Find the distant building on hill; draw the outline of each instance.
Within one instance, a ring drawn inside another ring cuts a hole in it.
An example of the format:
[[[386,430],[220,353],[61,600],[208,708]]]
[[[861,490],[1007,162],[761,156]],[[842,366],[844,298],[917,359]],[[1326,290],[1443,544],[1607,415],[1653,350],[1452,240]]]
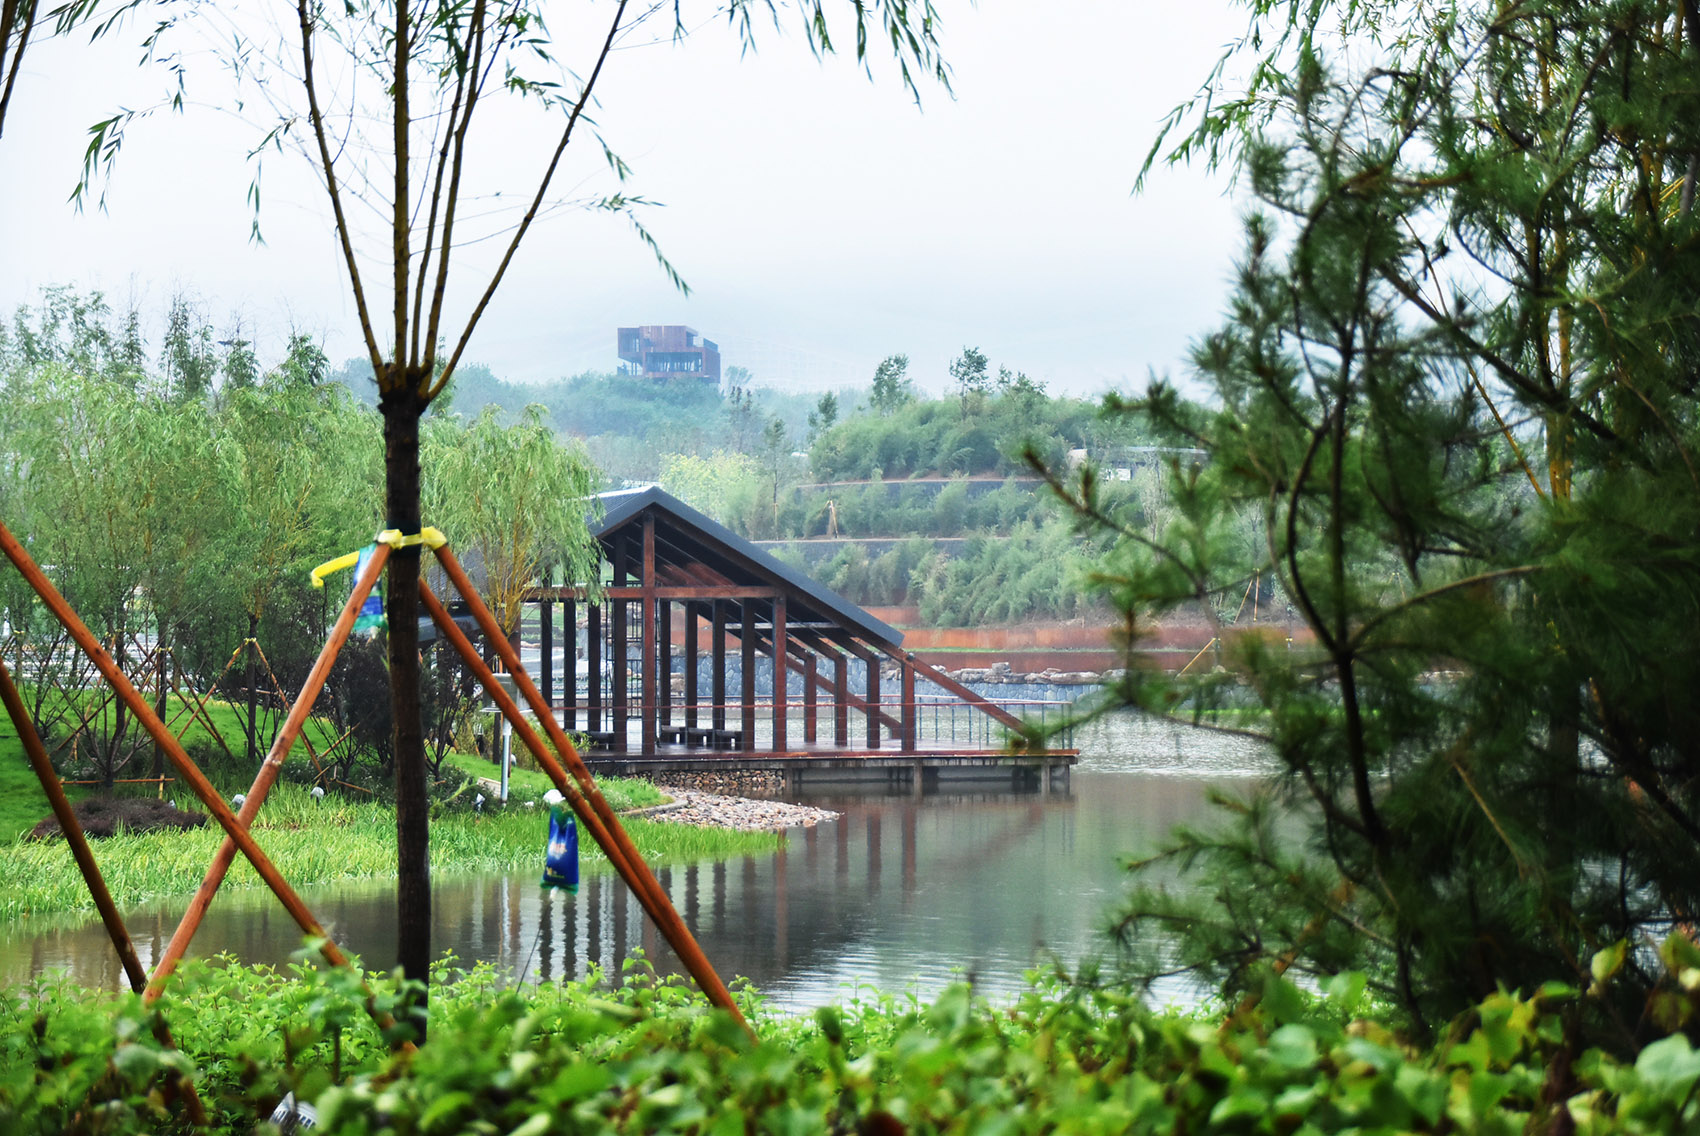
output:
[[[680,325],[646,325],[619,328],[617,335],[618,357],[623,361],[623,373],[655,379],[689,377],[717,385],[721,377],[720,355],[717,344],[701,336],[695,329]]]

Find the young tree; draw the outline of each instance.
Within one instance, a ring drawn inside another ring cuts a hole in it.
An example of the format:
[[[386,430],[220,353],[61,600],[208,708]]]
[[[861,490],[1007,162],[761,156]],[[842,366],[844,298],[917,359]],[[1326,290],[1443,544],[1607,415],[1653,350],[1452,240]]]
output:
[[[219,363],[214,346],[214,332],[206,322],[200,306],[181,292],[171,298],[162,345],[160,366],[169,398],[181,402],[203,401],[211,391]]]
[[[883,416],[892,414],[915,398],[913,384],[906,374],[910,358],[905,354],[895,354],[885,358],[876,368],[870,393],[870,407],[877,413]]]
[[[808,414],[809,444],[822,434],[831,429],[838,419],[839,407],[837,395],[831,391],[821,395],[815,407]]]
[[[1682,252],[1698,230],[1688,189],[1697,94],[1670,78],[1693,69],[1692,14],[1680,3],[1555,3],[1409,14],[1385,5],[1301,6],[1275,82],[1262,67],[1258,99],[1216,112],[1177,152],[1229,142],[1265,212],[1252,221],[1227,325],[1197,345],[1193,368],[1214,388],[1214,405],[1193,408],[1159,384],[1137,406],[1210,455],[1208,466],[1171,477],[1175,519],[1155,536],[1105,502],[1091,476],[1064,488],[1077,513],[1117,539],[1096,577],[1135,641],[1147,615],[1201,602],[1271,570],[1316,637],[1314,651],[1242,642],[1220,674],[1180,683],[1130,669],[1116,694],[1155,711],[1253,704],[1284,773],[1274,800],[1239,807],[1232,832],[1178,834],[1157,863],[1188,862],[1209,880],[1201,903],[1155,887],[1137,893],[1122,916],[1130,944],[1159,926],[1183,928],[1151,971],[1192,965],[1234,990],[1252,989],[1267,966],[1325,974],[1358,967],[1425,1032],[1492,989],[1556,979],[1588,985],[1594,952],[1662,930],[1700,903],[1686,863],[1700,852],[1700,759],[1689,696],[1700,670],[1684,643],[1700,591],[1688,566],[1700,553],[1694,390],[1700,333],[1682,297],[1700,293],[1700,267]],[[1576,1034],[1631,1048],[1654,976],[1631,950],[1611,999],[1595,1000]],[[1321,47],[1330,38],[1315,20],[1385,17],[1383,58],[1358,76],[1333,77]],[[1251,506],[1262,514],[1260,555],[1245,557],[1231,518]],[[1309,827],[1304,848],[1280,838],[1278,802]],[[1287,5],[1257,4],[1257,20]]]
[[[967,417],[971,409],[983,404],[991,384],[988,361],[985,355],[976,348],[965,347],[962,353],[949,364],[949,372],[958,389],[963,418]]]
[[[762,443],[765,463],[771,486],[771,500],[774,518],[778,515],[778,494],[784,461],[789,448],[786,425],[781,418],[773,416],[763,430]]]
[[[732,449],[744,454],[750,450],[755,428],[755,399],[750,386],[753,376],[747,369],[735,366],[727,369],[724,411],[726,430]]]

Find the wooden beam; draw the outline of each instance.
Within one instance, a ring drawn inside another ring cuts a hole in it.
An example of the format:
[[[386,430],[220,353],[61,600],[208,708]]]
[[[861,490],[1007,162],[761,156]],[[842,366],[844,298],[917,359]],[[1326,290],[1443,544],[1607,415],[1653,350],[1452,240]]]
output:
[[[658,597],[675,600],[736,599],[772,599],[780,590],[770,586],[702,585],[673,585],[658,582],[654,591]],[[550,599],[584,599],[586,590],[582,586],[527,589],[523,598],[528,602]],[[622,585],[616,584],[602,588],[602,595],[608,599],[640,600],[643,596],[642,585]]]
[[[794,642],[787,656],[787,664],[790,670],[800,674],[805,673],[805,666],[801,660],[805,647]],[[893,737],[897,736],[902,724],[898,717],[882,709],[876,709],[877,719],[886,726]],[[848,706],[860,713],[867,713],[869,705],[865,700],[845,691],[845,701]],[[862,659],[867,666],[876,667],[876,656],[864,649],[853,646],[847,649],[849,653]],[[758,634],[758,649],[770,652],[769,639]],[[820,689],[829,689],[827,679],[817,676],[815,682]],[[847,745],[847,740],[838,744]]]
[[[1012,730],[1022,733],[1024,726],[1021,719],[991,702],[929,664],[909,656],[909,660],[919,674],[942,688],[963,699]],[[902,663],[906,659],[899,651],[880,643],[877,649]]]

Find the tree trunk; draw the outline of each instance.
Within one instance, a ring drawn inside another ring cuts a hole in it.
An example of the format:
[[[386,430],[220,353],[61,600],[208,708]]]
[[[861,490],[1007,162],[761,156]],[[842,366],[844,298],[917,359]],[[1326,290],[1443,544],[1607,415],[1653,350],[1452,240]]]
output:
[[[425,750],[421,716],[418,635],[420,547],[415,545],[395,550],[389,560],[387,581],[388,639],[393,726],[398,858],[397,899],[397,961],[407,979],[426,983],[430,958],[431,899],[429,873]],[[385,432],[386,496],[386,526],[411,536],[421,530],[420,499],[419,422],[425,403],[416,396],[412,382],[389,383],[381,401]],[[425,999],[411,1009],[421,1042],[425,1039]]]

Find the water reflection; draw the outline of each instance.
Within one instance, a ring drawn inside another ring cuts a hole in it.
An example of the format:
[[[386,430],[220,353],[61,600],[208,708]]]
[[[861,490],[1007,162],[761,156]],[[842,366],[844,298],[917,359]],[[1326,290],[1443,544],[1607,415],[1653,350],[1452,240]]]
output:
[[[1123,887],[1117,858],[1151,848],[1175,825],[1204,817],[1208,790],[1247,791],[1268,765],[1243,739],[1186,731],[1123,716],[1097,724],[1082,740],[1087,754],[1066,788],[1054,794],[950,790],[927,796],[859,794],[840,788],[802,798],[843,812],[842,820],[792,832],[788,847],[772,854],[658,870],[657,876],[723,976],[746,976],[780,1005],[799,1008],[833,1000],[857,982],[897,991],[913,983],[927,992],[964,973],[992,992],[1011,991],[1042,951],[1053,951],[1071,961],[1099,948],[1098,928],[1105,908]],[[518,875],[438,880],[434,889],[433,950],[493,963],[528,981],[581,977],[594,965],[613,974],[639,948],[662,970],[678,964],[627,888],[613,875],[587,875],[577,897],[540,889],[535,872]],[[11,982],[51,969],[68,969],[85,985],[120,989],[123,975],[98,923],[0,936],[0,980]],[[248,891],[220,895],[194,944],[197,955],[228,951],[249,962],[281,962],[300,946],[295,925],[268,894]],[[336,940],[373,967],[388,968],[394,960],[392,888],[379,882],[309,889],[303,896]],[[129,926],[145,966],[163,950],[182,908],[180,899],[128,914]]]

